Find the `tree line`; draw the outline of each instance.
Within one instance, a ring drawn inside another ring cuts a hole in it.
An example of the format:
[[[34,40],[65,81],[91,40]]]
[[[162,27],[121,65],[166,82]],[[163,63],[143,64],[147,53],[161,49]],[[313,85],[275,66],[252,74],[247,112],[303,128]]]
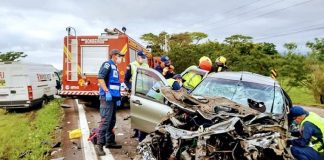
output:
[[[253,42],[253,37],[242,35],[233,35],[224,39],[224,41],[220,42],[216,40],[205,40],[208,36],[207,34],[200,32],[188,32],[172,34],[168,34],[167,32],[162,32],[158,34],[149,33],[141,35],[141,39],[145,41],[150,47],[154,55],[168,55],[175,67],[176,72],[180,73],[188,67],[192,65],[198,65],[199,58],[203,56],[208,56],[214,61],[219,56],[225,56],[227,59],[227,64],[231,71],[248,71],[268,76],[270,76],[272,68],[276,70],[278,74],[278,78],[286,83],[289,88],[299,86],[304,86],[311,90],[315,98],[318,103],[324,104],[324,38],[316,38],[312,41],[307,42],[306,46],[311,50],[307,53],[299,53],[297,50],[297,44],[292,42],[284,44],[285,51],[280,53],[276,48],[276,44],[265,42]]]

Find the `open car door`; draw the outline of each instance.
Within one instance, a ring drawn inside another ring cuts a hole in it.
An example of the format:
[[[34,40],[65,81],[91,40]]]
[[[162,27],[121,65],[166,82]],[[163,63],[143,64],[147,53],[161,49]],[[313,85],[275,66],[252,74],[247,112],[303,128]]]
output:
[[[207,78],[207,76],[209,72],[205,70],[201,69],[197,67],[188,67],[186,70],[181,73],[182,78],[183,77],[190,72],[194,72],[196,75],[200,75],[201,76],[201,80],[203,80],[206,76]],[[189,90],[188,88],[185,89]],[[184,85],[183,87],[185,88]]]
[[[138,67],[132,83],[132,91],[130,100],[131,118],[131,122],[132,128],[148,133],[153,132],[155,128],[160,122],[162,118],[166,116],[168,112],[173,111],[169,106],[164,104],[165,99],[162,95],[159,90],[160,87],[167,86],[167,83],[164,77],[158,72],[153,69],[149,68],[144,68]]]

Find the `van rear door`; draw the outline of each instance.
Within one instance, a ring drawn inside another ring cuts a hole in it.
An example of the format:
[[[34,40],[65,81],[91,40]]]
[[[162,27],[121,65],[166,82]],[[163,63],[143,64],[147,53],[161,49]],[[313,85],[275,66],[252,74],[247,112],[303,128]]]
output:
[[[26,73],[20,72],[22,68],[18,66],[14,65],[6,64],[1,64],[0,67],[0,102],[5,102],[22,101],[26,101],[28,100],[27,81],[28,77]]]

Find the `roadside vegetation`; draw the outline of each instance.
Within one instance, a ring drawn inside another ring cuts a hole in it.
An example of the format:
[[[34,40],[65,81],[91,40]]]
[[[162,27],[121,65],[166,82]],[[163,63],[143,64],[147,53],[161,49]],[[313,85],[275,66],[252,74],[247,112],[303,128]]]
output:
[[[211,40],[207,39],[208,35],[200,32],[189,32],[170,34],[166,32],[162,32],[158,34],[149,33],[142,35],[141,39],[145,41],[151,48],[154,55],[168,55],[175,67],[176,72],[180,73],[188,67],[192,65],[197,65],[200,57],[205,56],[210,57],[214,61],[220,55],[227,57],[227,64],[231,71],[249,71],[267,76],[271,76],[271,70],[277,70],[277,78],[281,84],[287,91],[291,97],[294,104],[315,105],[324,104],[324,38],[316,38],[312,41],[307,42],[305,45],[309,50],[301,52],[297,50],[298,46],[293,42],[286,43],[282,46],[286,49],[283,51],[278,51],[275,44],[266,42],[254,42],[252,37],[244,35],[233,35],[224,39],[224,41]]]
[[[29,159],[34,160],[47,159],[47,154],[53,142],[54,138],[54,131],[60,123],[63,112],[60,106],[62,99],[57,99],[52,101],[48,104],[37,110],[36,109],[32,111],[19,113],[12,112],[8,112],[2,109],[0,111],[0,160],[23,159]]]

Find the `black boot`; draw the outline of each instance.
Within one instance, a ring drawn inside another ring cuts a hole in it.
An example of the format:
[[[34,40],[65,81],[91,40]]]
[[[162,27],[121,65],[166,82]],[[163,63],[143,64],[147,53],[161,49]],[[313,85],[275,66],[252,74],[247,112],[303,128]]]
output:
[[[118,149],[122,148],[122,145],[118,144],[115,143],[117,142],[110,142],[106,143],[105,147],[108,148]]]
[[[103,145],[99,144],[97,145],[96,146],[96,151],[99,157],[100,156],[104,156],[105,154],[105,153],[103,149]]]

